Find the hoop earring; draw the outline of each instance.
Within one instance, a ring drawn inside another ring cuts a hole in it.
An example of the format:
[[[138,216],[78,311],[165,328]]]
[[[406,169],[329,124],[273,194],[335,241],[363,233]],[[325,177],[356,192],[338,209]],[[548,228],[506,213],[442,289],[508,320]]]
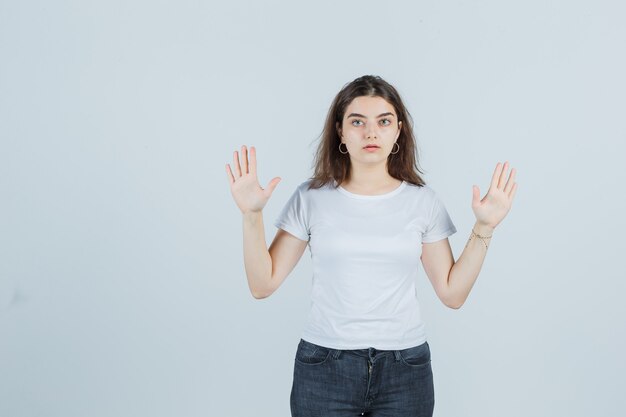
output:
[[[346,152],[343,152],[341,149],[341,145],[344,143],[340,142],[339,147],[339,152],[342,154],[346,154],[348,153],[347,146],[346,147]]]
[[[392,151],[391,154],[397,154],[399,152],[400,148],[398,143],[396,142],[394,142],[394,145],[397,145],[398,147],[397,151],[395,152]]]

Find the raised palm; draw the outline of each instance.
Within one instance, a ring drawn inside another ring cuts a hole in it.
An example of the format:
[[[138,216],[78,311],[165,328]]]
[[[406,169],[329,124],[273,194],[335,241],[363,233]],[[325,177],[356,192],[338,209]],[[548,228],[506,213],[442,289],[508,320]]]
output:
[[[517,188],[517,183],[514,182],[516,171],[513,167],[507,180],[506,176],[509,164],[505,161],[504,165],[498,162],[494,171],[489,189],[486,195],[480,200],[480,191],[478,186],[473,186],[473,190],[472,209],[478,222],[484,225],[494,228],[499,224],[510,210]]]
[[[226,164],[226,168],[227,174],[230,184],[231,193],[239,209],[244,213],[261,211],[266,204],[275,188],[282,178],[278,177],[273,178],[265,189],[261,187],[258,181],[257,173],[256,150],[254,146],[250,146],[250,161],[248,161],[248,154],[246,146],[242,145],[241,152],[243,161],[240,164],[238,152],[234,151],[233,157],[234,173],[232,172],[229,164]]]

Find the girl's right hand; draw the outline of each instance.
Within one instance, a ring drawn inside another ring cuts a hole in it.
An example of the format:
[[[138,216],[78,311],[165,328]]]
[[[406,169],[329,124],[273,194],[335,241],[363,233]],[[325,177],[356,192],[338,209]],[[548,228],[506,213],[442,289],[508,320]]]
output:
[[[260,212],[266,204],[275,188],[282,178],[274,177],[269,183],[266,189],[261,188],[257,178],[256,161],[256,150],[254,146],[250,146],[250,163],[248,163],[248,156],[246,147],[244,144],[241,149],[243,164],[240,164],[238,152],[234,150],[233,163],[235,170],[235,175],[231,170],[230,165],[226,163],[226,169],[230,183],[231,192],[236,203],[243,214],[251,212]]]

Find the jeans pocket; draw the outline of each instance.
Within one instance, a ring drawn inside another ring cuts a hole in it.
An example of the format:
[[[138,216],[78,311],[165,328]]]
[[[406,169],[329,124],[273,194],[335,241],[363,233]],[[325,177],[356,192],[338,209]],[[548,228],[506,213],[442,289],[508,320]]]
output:
[[[312,343],[301,339],[298,345],[295,357],[296,362],[305,365],[319,365],[323,364],[327,360],[331,353],[331,349],[318,345]]]
[[[413,368],[422,368],[426,367],[430,365],[431,359],[430,351],[428,343],[424,341],[424,343],[418,346],[413,347],[398,351],[400,358],[401,362],[406,365]]]

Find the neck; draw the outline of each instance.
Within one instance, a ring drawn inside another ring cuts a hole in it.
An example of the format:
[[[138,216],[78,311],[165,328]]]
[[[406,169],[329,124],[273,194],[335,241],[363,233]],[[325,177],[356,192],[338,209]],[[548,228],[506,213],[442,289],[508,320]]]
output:
[[[352,165],[349,179],[345,181],[342,185],[345,188],[349,187],[354,190],[370,191],[374,191],[391,187],[395,188],[401,181],[388,174],[386,166],[373,166],[369,167]]]

